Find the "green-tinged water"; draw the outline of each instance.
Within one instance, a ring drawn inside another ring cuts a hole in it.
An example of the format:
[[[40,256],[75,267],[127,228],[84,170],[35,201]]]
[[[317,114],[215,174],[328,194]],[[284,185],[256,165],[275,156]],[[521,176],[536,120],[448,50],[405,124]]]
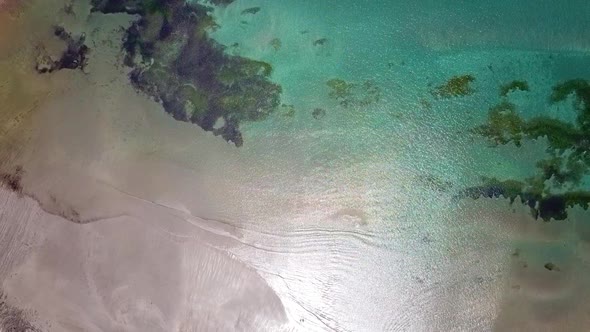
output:
[[[571,2],[563,6],[543,1],[531,12],[525,4],[511,2],[490,4],[464,3],[450,5],[433,2],[414,4],[399,2],[301,2],[259,3],[255,1],[244,1],[215,10],[215,16],[220,27],[211,35],[227,47],[227,52],[269,62],[273,67],[272,80],[283,86],[282,107],[270,120],[244,126],[246,140],[260,141],[261,137],[290,136],[288,144],[322,155],[325,159],[378,157],[382,162],[398,162],[420,174],[434,175],[456,184],[458,188],[481,183],[481,177],[522,180],[535,175],[535,162],[549,157],[544,151],[544,135],[526,142],[518,149],[512,143],[491,149],[489,141],[472,132],[487,121],[489,109],[505,101],[514,104],[520,117],[527,119],[540,116],[573,122],[577,115],[570,102],[549,103],[553,87],[566,80],[590,77],[589,43],[583,32],[589,28],[584,16],[589,4]],[[467,93],[442,93],[437,90],[453,77],[471,77]],[[526,83],[527,90],[502,91],[502,87],[516,80]],[[576,190],[585,190],[584,178],[575,183]],[[266,148],[284,151],[279,141]],[[313,114],[316,109],[322,109],[321,120]]]

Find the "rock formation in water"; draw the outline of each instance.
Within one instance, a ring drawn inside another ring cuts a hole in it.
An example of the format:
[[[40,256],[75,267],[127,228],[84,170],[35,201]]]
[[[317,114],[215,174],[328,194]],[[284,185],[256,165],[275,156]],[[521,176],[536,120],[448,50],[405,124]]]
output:
[[[590,82],[583,79],[573,79],[555,85],[549,99],[552,104],[572,100],[576,116],[575,121],[570,122],[547,116],[538,116],[528,119],[522,118],[515,105],[509,102],[506,97],[497,105],[489,109],[487,123],[474,129],[473,132],[487,138],[493,146],[512,143],[521,148],[526,141],[544,138],[549,142],[546,150],[547,156],[536,164],[536,174],[532,177],[520,180],[500,180],[493,178],[484,179],[481,186],[464,189],[460,195],[475,198],[482,196],[489,197],[505,196],[513,202],[517,197],[530,206],[533,215],[547,221],[551,219],[562,220],[567,218],[567,208],[578,206],[588,209],[590,205],[590,191],[584,188],[584,178],[590,174]],[[507,96],[508,92],[517,90],[528,91],[528,85],[515,80],[516,84],[507,85],[508,88],[501,88],[501,95]]]
[[[54,29],[54,35],[66,43],[65,49],[57,60],[54,60],[52,56],[48,53],[42,45],[37,47],[37,52],[38,52],[35,69],[40,73],[49,73],[56,70],[67,69],[79,69],[83,70],[87,63],[87,57],[89,50],[88,46],[85,43],[85,35],[83,34],[76,38],[75,38],[61,26],[56,26]]]
[[[133,69],[130,75],[131,83],[140,91],[150,96],[162,104],[165,110],[177,120],[195,123],[205,130],[210,131],[239,146],[244,143],[239,127],[241,122],[263,120],[278,108],[280,104],[281,87],[269,80],[272,70],[271,64],[225,53],[224,47],[208,36],[208,31],[215,28],[216,24],[210,14],[211,8],[200,4],[178,0],[128,0],[124,1],[106,0],[93,0],[93,10],[105,13],[116,13],[121,12],[139,15],[139,19],[128,28],[123,43],[123,47],[126,53],[125,64]],[[209,1],[214,4],[227,5],[232,1]],[[218,129],[215,125],[221,119],[224,125]]]
[[[260,7],[252,7],[250,8],[244,9],[241,13],[242,15],[249,14],[253,15],[258,13],[261,9]]]
[[[443,84],[438,86],[431,92],[435,97],[440,98],[446,98],[461,97],[470,95],[474,93],[475,89],[470,85],[475,81],[475,77],[471,75],[467,74],[453,77]]]
[[[505,97],[510,93],[516,91],[529,91],[529,87],[528,82],[520,80],[514,80],[510,82],[501,86],[500,89],[500,96]]]

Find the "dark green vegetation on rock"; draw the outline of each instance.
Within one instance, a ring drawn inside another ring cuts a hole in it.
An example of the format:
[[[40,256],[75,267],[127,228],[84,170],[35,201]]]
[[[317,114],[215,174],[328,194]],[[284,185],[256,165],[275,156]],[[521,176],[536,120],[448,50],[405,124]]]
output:
[[[518,90],[521,91],[530,91],[529,87],[528,82],[519,80],[514,80],[510,82],[501,86],[500,89],[500,95],[505,97],[506,96],[510,93]]]
[[[354,106],[361,107],[365,107],[377,102],[381,99],[381,90],[373,81],[367,80],[361,83],[353,83],[345,81],[341,79],[331,79],[326,82],[329,89],[329,97],[337,101],[341,106],[346,107]]]
[[[551,262],[547,262],[549,263],[544,264],[544,268],[550,271],[560,271],[560,268],[558,266]]]
[[[497,197],[504,196],[513,202],[519,196],[524,203],[529,205],[534,216],[547,221],[551,219],[562,220],[568,218],[567,209],[578,205],[587,210],[590,205],[590,191],[583,189],[584,179],[590,172],[590,82],[583,79],[573,79],[555,85],[549,100],[552,104],[572,99],[577,117],[573,123],[546,116],[539,116],[528,119],[522,118],[515,105],[505,99],[499,104],[489,109],[487,123],[474,129],[473,132],[485,137],[494,145],[500,145],[512,143],[519,147],[526,141],[544,138],[549,142],[546,150],[547,156],[536,164],[536,174],[532,177],[520,180],[508,180],[502,181],[492,178],[485,178],[481,186],[465,189],[461,195],[474,198],[483,197]]]
[[[43,47],[38,47],[38,52],[35,69],[39,74],[50,73],[57,70],[66,69],[79,69],[84,70],[87,63],[87,55],[90,50],[85,43],[85,35],[83,34],[76,38],[75,38],[61,26],[54,26],[54,35],[65,43],[65,49],[57,60],[54,60],[46,51]]]
[[[473,94],[476,91],[471,87],[471,83],[475,81],[475,77],[471,75],[452,76],[448,81],[443,84],[438,86],[431,92],[435,97],[442,98],[448,98],[466,96]]]
[[[269,80],[272,70],[271,64],[225,53],[224,47],[209,37],[208,31],[217,26],[210,13],[211,8],[203,5],[182,0],[128,0],[124,1],[106,0],[93,0],[94,10],[106,13],[122,12],[139,15],[140,18],[127,29],[123,43],[123,47],[126,53],[125,64],[133,69],[130,74],[131,83],[139,90],[152,97],[163,105],[164,109],[177,120],[191,122],[239,146],[243,144],[242,134],[239,129],[239,124],[244,121],[258,121],[264,119],[280,106],[281,87]],[[222,128],[215,128],[215,124],[219,118],[224,119]],[[225,5],[232,1],[210,1],[211,3]]]

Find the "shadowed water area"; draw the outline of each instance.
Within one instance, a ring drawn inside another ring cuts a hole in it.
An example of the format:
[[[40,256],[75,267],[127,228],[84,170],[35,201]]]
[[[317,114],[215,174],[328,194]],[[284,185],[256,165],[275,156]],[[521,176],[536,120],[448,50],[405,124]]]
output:
[[[558,3],[550,1],[423,1],[97,0],[0,0],[0,331],[453,331],[581,331],[590,323],[589,293],[590,173],[590,4],[581,0]]]

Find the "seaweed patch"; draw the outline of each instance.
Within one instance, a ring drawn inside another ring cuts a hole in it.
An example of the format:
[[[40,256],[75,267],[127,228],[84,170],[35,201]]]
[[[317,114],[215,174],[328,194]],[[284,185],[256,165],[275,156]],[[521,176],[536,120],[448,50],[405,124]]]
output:
[[[281,49],[282,45],[282,43],[280,39],[278,38],[273,38],[269,43],[269,44],[275,51],[279,51]]]
[[[328,96],[332,99],[336,100],[341,106],[346,107],[356,106],[357,107],[366,107],[381,100],[381,90],[374,81],[366,80],[362,83],[348,82],[342,79],[335,78],[327,81],[326,84],[329,89]]]
[[[452,76],[448,81],[443,84],[438,86],[431,92],[435,97],[442,98],[446,98],[461,97],[471,95],[476,91],[472,86],[472,84],[475,80],[475,77],[472,75],[466,74],[468,75]]]
[[[241,13],[242,15],[249,14],[253,15],[258,13],[261,9],[260,7],[252,7],[250,8],[244,9]]]
[[[83,34],[75,38],[61,26],[54,26],[54,35],[66,43],[66,47],[58,59],[55,60],[46,50],[41,44],[37,48],[37,55],[35,68],[38,73],[50,73],[56,70],[67,69],[78,69],[83,70],[87,64],[87,55],[90,50],[86,44],[85,46],[85,35]]]
[[[522,118],[515,105],[506,100],[489,109],[487,122],[473,129],[472,132],[486,138],[493,146],[513,143],[520,148],[526,140],[547,139],[546,158],[537,162],[534,176],[520,180],[500,180],[493,178],[483,178],[483,185],[464,189],[459,196],[476,198],[481,197],[506,197],[513,203],[519,196],[523,203],[529,205],[533,216],[548,221],[552,219],[563,220],[568,216],[567,209],[578,205],[587,210],[590,206],[590,191],[584,189],[584,178],[590,174],[590,83],[583,79],[573,79],[555,85],[548,101],[553,104],[563,102],[572,97],[576,117],[573,123],[546,116],[538,116],[528,119]],[[523,84],[511,84],[509,89],[501,88],[501,91],[512,91],[514,87],[525,88]]]
[[[209,37],[208,32],[217,26],[211,15],[210,7],[193,2],[178,0],[127,1],[93,0],[94,10],[105,13],[122,12],[137,14],[141,17],[127,29],[122,46],[126,54],[124,63],[131,68],[130,81],[137,90],[148,95],[161,104],[167,112],[176,120],[194,123],[234,144],[239,147],[244,143],[239,127],[243,121],[260,121],[265,119],[280,107],[281,86],[270,81],[273,66],[264,62],[227,54],[224,47]],[[214,126],[220,117],[224,120],[222,128]],[[249,8],[247,13],[252,14],[260,9]]]
[[[500,87],[500,96],[506,97],[509,93],[516,91],[530,91],[529,85],[528,82],[520,80],[514,80],[510,82],[505,84]]]

